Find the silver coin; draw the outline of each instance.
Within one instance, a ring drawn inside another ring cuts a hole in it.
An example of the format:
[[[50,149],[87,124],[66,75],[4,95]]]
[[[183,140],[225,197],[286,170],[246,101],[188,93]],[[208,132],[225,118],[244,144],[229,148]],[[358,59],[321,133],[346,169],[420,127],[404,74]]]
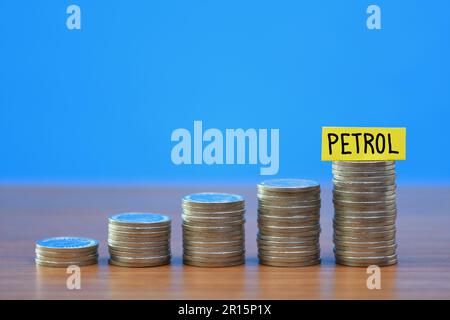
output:
[[[313,266],[321,263],[320,259],[314,259],[309,261],[293,262],[281,262],[270,260],[265,260],[262,258],[260,258],[259,261],[260,264],[272,267],[285,267],[289,268],[298,267],[304,267]]]
[[[290,235],[288,236],[266,235],[259,232],[257,236],[258,241],[280,242],[299,243],[303,243],[314,242],[318,241],[318,237],[317,235],[311,236],[294,236]]]
[[[108,245],[115,248],[124,248],[122,249],[131,248],[138,248],[142,249],[155,247],[156,246],[160,246],[163,244],[167,243],[168,241],[148,242],[132,242],[116,241],[108,240]]]
[[[311,248],[310,250],[300,251],[282,251],[270,249],[265,249],[259,248],[258,253],[260,256],[264,256],[286,258],[301,258],[320,255],[320,248]]]
[[[339,184],[335,184],[333,187],[333,191],[354,193],[357,192],[377,193],[384,192],[396,192],[396,184],[391,185],[371,186],[364,186],[360,184],[356,185],[351,185],[349,184],[345,185]]]
[[[336,259],[336,263],[340,265],[348,266],[353,267],[367,267],[367,266],[376,264],[378,267],[382,267],[394,265],[398,263],[398,261],[396,257],[395,259],[379,261],[376,261],[376,263],[372,262],[357,262],[344,260]]]
[[[183,239],[187,240],[198,241],[231,241],[243,239],[245,235],[244,231],[232,232],[225,233],[223,232],[218,233],[214,232],[191,232],[184,230],[183,231]]]
[[[134,263],[140,264],[141,263],[161,262],[170,259],[170,255],[164,254],[166,255],[156,256],[151,256],[141,257],[139,256],[135,257],[125,256],[111,255],[111,259],[117,262]]]
[[[199,262],[208,263],[227,263],[232,262],[241,261],[246,258],[244,254],[228,257],[220,257],[212,256],[206,257],[204,256],[202,257],[183,254],[183,261]]]
[[[267,252],[273,251],[276,252],[288,252],[305,251],[320,250],[320,245],[318,241],[316,244],[306,245],[307,244],[297,243],[277,244],[276,246],[272,245],[267,245],[258,243],[258,248],[257,246],[258,251]]]
[[[239,235],[231,236],[225,236],[227,235],[221,236],[210,236],[212,235],[204,236],[205,235],[199,236],[191,236],[183,235],[183,242],[203,242],[208,243],[206,242],[211,242],[215,243],[216,242],[237,241],[244,241],[245,237],[244,233]]]
[[[258,219],[257,222],[259,227],[272,227],[270,226],[277,227],[295,227],[293,226],[302,227],[311,227],[316,225],[319,223],[319,219],[312,220],[294,221],[271,221],[267,219]]]
[[[218,226],[197,226],[187,225],[183,223],[182,227],[184,231],[189,232],[197,232],[200,234],[204,234],[202,233],[209,234],[207,233],[220,235],[222,233],[228,233],[233,234],[241,232],[243,232],[244,228],[243,225],[237,225],[228,227]]]
[[[202,221],[217,220],[217,221],[221,220],[225,221],[232,220],[241,220],[245,219],[245,214],[241,213],[233,214],[215,214],[206,213],[208,214],[198,215],[192,214],[189,212],[184,211],[182,215],[182,218],[194,221]]]
[[[119,252],[129,252],[142,253],[158,251],[170,250],[171,246],[170,245],[170,241],[165,241],[167,242],[153,243],[152,245],[148,245],[144,246],[138,246],[132,247],[120,246],[108,245],[108,248],[111,252],[111,250]]]
[[[69,266],[73,265],[82,266],[86,266],[95,264],[99,263],[97,259],[93,259],[88,261],[78,261],[76,260],[68,262],[57,262],[49,260],[44,260],[36,258],[35,263],[40,266],[49,267],[62,268],[66,268]]]
[[[389,201],[395,201],[396,199],[396,194],[394,193],[390,195],[382,194],[378,194],[374,193],[370,195],[366,193],[367,194],[362,194],[348,193],[333,192],[333,198],[337,200],[348,201],[361,202],[382,201],[384,202]]]
[[[345,206],[356,206],[365,205],[363,206],[372,205],[395,205],[397,201],[396,196],[372,198],[355,196],[356,197],[348,196],[334,196],[333,199],[333,203],[339,204]]]
[[[204,220],[200,221],[183,218],[183,226],[185,226],[195,228],[225,228],[230,227],[228,228],[244,226],[245,220],[246,219],[234,220],[225,220],[221,219],[217,220],[217,219]]]
[[[209,205],[214,204],[244,204],[244,199],[242,196],[233,194],[223,193],[197,193],[188,195],[183,198],[183,204],[196,205]]]
[[[373,265],[373,263],[364,263],[352,262],[346,261],[336,260],[336,263],[340,265],[352,267],[366,267],[370,265]],[[379,261],[375,264],[379,267],[384,267],[394,265],[398,263],[398,260],[396,259],[391,259],[393,260],[383,261]]]
[[[382,223],[390,223],[394,224],[396,220],[397,216],[395,213],[394,214],[388,215],[371,216],[369,215],[356,215],[358,216],[351,215],[334,214],[334,219],[337,223],[348,224],[366,224],[375,223],[373,224]]]
[[[123,257],[136,258],[141,257],[139,258],[151,257],[166,256],[171,254],[171,250],[158,250],[142,252],[130,251],[125,251],[109,250],[109,253],[111,257]]]
[[[347,211],[345,210],[353,211],[366,212],[381,211],[385,211],[394,210],[397,208],[395,203],[391,204],[382,204],[360,203],[354,203],[333,201],[335,209],[335,210],[342,211]]]
[[[109,236],[108,238],[108,242],[112,243],[121,244],[126,244],[131,243],[135,244],[144,243],[151,245],[151,244],[155,244],[162,245],[167,243],[170,242],[171,237],[166,235],[165,236],[155,237],[138,237],[134,238],[130,237],[125,237]]]
[[[346,251],[357,252],[364,252],[368,251],[373,252],[381,252],[391,250],[396,250],[397,248],[397,244],[395,243],[391,243],[393,244],[379,246],[375,245],[363,246],[365,245],[351,245],[347,244],[343,243],[345,244],[336,244],[335,247],[336,250]]]
[[[306,226],[277,226],[273,225],[269,226],[260,226],[259,230],[268,230],[269,232],[273,231],[288,232],[301,232],[316,231],[320,230],[320,223],[310,225]]]
[[[334,234],[333,239],[334,243],[339,244],[337,243],[352,242],[373,242],[388,241],[395,240],[395,232],[390,233],[392,234],[384,233],[380,233],[362,234],[342,235],[338,235]]]
[[[97,251],[97,247],[93,247],[91,250],[79,251],[74,251],[76,252],[70,251],[50,251],[40,248],[36,248],[35,251],[36,255],[39,255],[51,258],[56,258],[60,257],[65,258],[74,258],[92,255],[97,254],[98,250]]]
[[[206,247],[187,245],[183,245],[183,251],[188,254],[189,254],[193,252],[212,253],[219,252],[241,252],[245,251],[245,247],[244,243],[240,245],[230,246],[226,246],[218,247],[220,246],[210,247]],[[196,254],[191,254],[194,255]]]
[[[171,220],[168,216],[163,215],[159,214],[142,212],[130,212],[124,213],[114,215],[109,218],[109,223],[114,225],[123,226],[132,226],[151,227],[162,226],[170,224]]]
[[[395,166],[374,167],[370,168],[364,167],[352,167],[337,165],[333,163],[331,167],[333,172],[338,171],[338,172],[355,173],[355,174],[359,172],[366,173],[375,173],[390,172],[394,171],[395,173]]]
[[[292,252],[305,251],[320,250],[320,248],[319,244],[312,246],[272,246],[260,245],[259,243],[258,247],[258,251],[261,252]]]
[[[126,242],[127,241],[136,241],[140,242],[153,241],[157,241],[160,239],[169,239],[171,236],[171,232],[151,233],[144,234],[142,233],[125,233],[113,232],[109,231],[108,234],[108,238],[111,239],[118,238],[116,239],[124,238]]]
[[[315,247],[319,245],[319,240],[320,239],[316,238],[309,240],[298,239],[294,240],[283,240],[285,239],[277,240],[265,240],[258,238],[257,237],[257,241],[258,247],[281,247],[285,248],[294,247]]]
[[[193,208],[185,206],[182,206],[183,214],[191,216],[204,217],[202,216],[209,217],[218,217],[231,216],[235,215],[236,216],[245,215],[245,206],[240,206],[220,205],[221,207],[202,206]]]
[[[397,244],[394,238],[393,239],[369,240],[349,240],[339,241],[334,244],[337,246],[342,246],[355,248],[356,247],[367,248],[384,247]]]
[[[281,263],[292,263],[299,262],[316,261],[320,259],[320,255],[316,253],[316,255],[305,256],[287,257],[282,257],[263,255],[258,255],[258,259],[261,261],[273,261]]]
[[[333,197],[333,203],[335,203],[344,206],[362,206],[360,205],[369,206],[378,206],[395,205],[396,203],[396,198],[395,196],[391,197],[384,197],[377,199],[372,199],[368,200],[362,199],[357,199],[349,197],[341,197],[337,196]]]
[[[307,209],[315,209],[320,210],[321,206],[319,201],[315,204],[311,202],[295,202],[297,203],[284,201],[285,202],[275,202],[269,201],[267,202],[263,201],[259,201],[258,206],[260,208],[267,208],[265,207],[271,208],[275,207],[276,208],[289,208],[287,209],[294,208],[301,208],[302,210]]]
[[[362,251],[346,251],[338,249],[334,249],[334,251],[335,255],[341,258],[341,257],[345,257],[350,256],[350,257],[369,258],[375,256],[383,256],[383,257],[387,256],[391,256],[396,254],[396,250],[394,249],[387,250],[383,251],[368,251],[370,250]]]
[[[311,180],[301,179],[273,179],[271,180],[267,180],[262,182],[258,184],[258,188],[268,190],[273,190],[287,192],[301,192],[315,190],[320,189],[320,185],[316,182]]]
[[[388,260],[396,258],[396,254],[390,255],[380,255],[368,257],[364,256],[365,257],[357,256],[350,256],[338,254],[335,253],[335,257],[341,259],[357,261],[371,261],[375,262],[375,261],[387,259]]]
[[[320,212],[315,215],[299,215],[287,216],[279,215],[271,214],[273,215],[268,215],[262,212],[258,212],[258,219],[270,221],[287,222],[298,222],[317,221],[320,219]]]
[[[202,241],[200,241],[185,239],[183,242],[184,245],[189,245],[201,247],[205,247],[224,246],[233,246],[240,245],[242,242],[243,237],[238,240],[233,240],[217,241],[214,239],[206,239]]]
[[[375,174],[379,174],[395,172],[396,170],[395,166],[391,166],[371,167],[361,167],[351,166],[353,167],[338,165],[332,165],[332,170],[333,174],[336,173],[353,174],[364,173]]]
[[[204,216],[209,217],[217,217],[238,216],[244,216],[246,211],[244,207],[233,208],[235,207],[230,208],[230,210],[220,211],[214,209],[216,208],[202,207],[198,210],[195,208],[183,207],[183,213],[186,215],[200,217]]]
[[[333,226],[336,231],[339,231],[349,233],[370,233],[385,232],[392,231],[396,230],[395,225],[379,226],[349,226],[351,227],[341,225],[334,222]]]
[[[242,215],[238,216],[228,216],[230,217],[225,216],[221,217],[213,216],[196,216],[186,215],[182,214],[182,220],[191,223],[231,223],[239,221],[243,222],[244,220],[245,222],[245,216]]]
[[[316,203],[321,200],[319,191],[314,193],[282,193],[275,195],[257,193],[258,202],[259,201],[267,201],[282,202],[280,201],[294,202],[298,201],[303,202],[311,202]]]
[[[368,222],[360,222],[350,221],[350,222],[339,220],[334,219],[334,224],[340,226],[348,228],[372,227],[386,227],[395,225],[395,218],[391,221],[383,221],[367,223]]]
[[[149,245],[152,244],[155,246],[161,246],[167,244],[170,240],[171,239],[167,237],[165,238],[156,238],[158,239],[152,238],[145,238],[141,239],[129,238],[109,237],[108,240],[109,243],[119,244],[122,245],[130,243],[144,243]]]
[[[361,172],[355,173],[341,172],[333,171],[333,178],[336,180],[350,181],[359,182],[378,182],[382,181],[382,182],[386,181],[391,183],[393,181],[395,182],[396,177],[395,172],[385,172],[376,174],[374,173]]]
[[[90,250],[98,248],[99,242],[93,239],[80,237],[55,237],[36,241],[36,248],[54,252],[69,252],[67,251],[75,252],[90,251]]]
[[[261,199],[269,200],[273,199],[275,200],[281,198],[286,198],[289,200],[300,199],[304,201],[313,201],[321,199],[321,191],[320,187],[316,189],[306,190],[301,190],[297,191],[291,190],[290,192],[279,189],[280,190],[274,189],[270,190],[259,187],[257,189],[257,196],[258,200]]]
[[[258,211],[258,215],[269,216],[286,217],[286,218],[290,217],[305,216],[303,217],[310,216],[315,216],[320,215],[320,209],[315,208],[315,209],[307,211],[302,210],[300,211],[288,209],[280,209],[278,210],[274,209],[258,208],[257,213]]]
[[[396,209],[369,211],[370,210],[364,211],[352,208],[354,209],[335,209],[335,217],[347,218],[348,217],[356,217],[360,218],[371,217],[383,217],[397,215],[397,211]]]
[[[333,178],[332,180],[335,186],[343,188],[355,186],[368,187],[379,187],[394,186],[396,183],[396,176],[394,175],[389,176],[367,177],[354,177],[342,176],[337,174],[333,174]]]
[[[336,190],[352,192],[374,192],[391,191],[395,191],[397,187],[396,182],[376,181],[354,181],[346,179],[347,180],[337,180],[333,179],[333,190]]]
[[[336,165],[346,166],[351,167],[376,167],[391,166],[395,165],[395,161],[390,160],[388,161],[333,161],[332,163]]]
[[[139,263],[137,262],[132,262],[118,261],[111,259],[108,262],[112,265],[123,267],[139,268],[150,267],[154,267],[166,265],[170,263],[170,258],[169,258],[165,260],[159,260],[144,262]]]
[[[192,251],[187,249],[183,249],[183,254],[191,257],[200,258],[204,258],[225,259],[229,258],[231,259],[237,256],[241,257],[245,254],[245,250],[229,251]]]
[[[86,255],[75,257],[52,256],[47,256],[37,253],[35,258],[41,261],[45,261],[59,263],[64,263],[76,261],[79,262],[88,262],[98,258],[98,254],[94,254]]]
[[[244,258],[237,260],[233,261],[219,262],[210,262],[200,261],[185,259],[183,261],[184,264],[197,267],[219,268],[226,267],[231,267],[241,265],[245,263],[245,258]]]
[[[305,231],[299,232],[274,232],[270,231],[260,230],[259,231],[262,235],[269,236],[288,237],[310,238],[316,238],[320,236],[320,229],[316,231],[311,231],[303,232]]]
[[[362,230],[354,231],[346,231],[348,230],[343,231],[339,229],[335,229],[333,233],[336,238],[337,236],[337,239],[344,237],[352,237],[360,239],[371,238],[388,238],[394,236],[395,236],[395,228],[390,230],[384,231],[360,231]]]
[[[274,203],[278,205],[279,204],[293,204],[299,206],[316,206],[320,205],[321,198],[320,197],[312,198],[303,198],[301,194],[297,196],[265,196],[257,194],[258,202],[258,203],[267,204],[271,205],[270,204]]]
[[[108,232],[109,235],[127,237],[144,238],[159,237],[170,236],[171,232],[171,230],[169,229],[164,231],[152,232],[126,232],[113,230],[109,229]]]
[[[127,234],[127,233],[142,234],[148,234],[161,233],[168,232],[172,229],[170,225],[165,226],[151,227],[137,227],[121,226],[110,224],[108,226],[108,230],[114,232],[119,232]]]
[[[125,254],[129,253],[142,254],[147,254],[151,252],[164,251],[170,251],[170,244],[168,241],[166,244],[160,245],[158,244],[153,246],[137,247],[123,247],[113,246],[109,245],[108,248],[109,252],[114,252],[118,254],[122,253]]]
[[[378,198],[376,197],[392,196],[396,195],[396,190],[381,190],[363,191],[340,189],[333,188],[333,195],[338,195],[343,197],[347,196],[351,196],[355,197],[357,196],[371,198],[373,197]]]
[[[281,214],[281,213],[286,212],[294,212],[298,214],[302,212],[316,212],[320,211],[320,207],[316,206],[295,206],[287,207],[281,206],[263,205],[259,205],[258,208],[259,211],[268,212],[277,212]]]

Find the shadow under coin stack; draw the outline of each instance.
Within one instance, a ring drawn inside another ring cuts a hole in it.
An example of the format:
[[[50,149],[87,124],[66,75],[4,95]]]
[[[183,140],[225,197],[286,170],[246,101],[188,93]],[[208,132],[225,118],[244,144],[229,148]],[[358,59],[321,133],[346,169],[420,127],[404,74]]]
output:
[[[245,202],[243,197],[238,195],[217,193],[199,193],[186,196],[182,199],[183,216],[183,262],[189,265],[203,267],[225,267],[239,265],[245,263],[245,234],[244,230],[245,216]]]
[[[164,265],[170,263],[171,255],[170,243],[171,227],[171,220],[168,216],[150,213],[124,213],[110,217],[109,221],[108,244],[110,256],[110,264],[125,267],[150,267]]]
[[[269,180],[258,184],[258,222],[259,232],[257,238],[259,260],[260,264],[279,267],[298,267],[314,265],[320,263],[320,246],[319,242],[320,232],[320,208],[321,204],[320,191],[320,185],[314,181],[297,179],[279,179]]]
[[[35,260],[37,265],[49,267],[63,267],[65,268],[72,265],[81,266],[96,264],[98,263],[98,241],[89,238],[67,237],[56,237],[42,240],[36,242],[36,258]]]
[[[334,230],[335,257],[338,264],[365,267],[370,265],[385,266],[397,263],[396,246],[396,198],[395,161],[359,161],[357,162],[334,162],[332,166],[334,187],[333,198],[335,212],[333,224]]]

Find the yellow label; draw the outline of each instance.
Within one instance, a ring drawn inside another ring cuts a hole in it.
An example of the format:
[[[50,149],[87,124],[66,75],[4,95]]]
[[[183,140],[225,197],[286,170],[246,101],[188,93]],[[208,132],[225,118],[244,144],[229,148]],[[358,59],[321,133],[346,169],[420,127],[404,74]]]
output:
[[[406,128],[398,128],[338,127],[322,127],[322,161],[375,161],[402,160],[406,160]]]

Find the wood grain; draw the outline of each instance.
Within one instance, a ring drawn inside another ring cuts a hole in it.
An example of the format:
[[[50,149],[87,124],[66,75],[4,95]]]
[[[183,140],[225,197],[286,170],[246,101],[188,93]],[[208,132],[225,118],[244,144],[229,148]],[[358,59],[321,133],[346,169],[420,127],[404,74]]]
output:
[[[398,199],[399,209],[398,223],[399,265],[382,268],[382,290],[367,290],[366,285],[367,274],[365,268],[352,268],[335,265],[332,250],[332,220],[331,190],[322,190],[322,233],[321,238],[322,262],[320,266],[301,268],[272,268],[258,265],[256,257],[256,191],[254,186],[227,186],[220,188],[216,186],[178,187],[45,187],[1,186],[0,191],[0,299],[242,299],[450,299],[450,188],[400,187]],[[247,200],[247,221],[246,225],[247,261],[245,266],[215,269],[199,268],[181,265],[181,216],[180,200],[183,195],[198,191],[223,191],[243,194]],[[171,265],[153,268],[133,269],[109,266],[107,262],[107,216],[124,211],[148,211],[165,213],[173,217],[172,249],[174,257]],[[66,290],[66,270],[34,266],[34,243],[37,239],[59,235],[91,236],[101,241],[99,265],[82,268],[82,290]]]

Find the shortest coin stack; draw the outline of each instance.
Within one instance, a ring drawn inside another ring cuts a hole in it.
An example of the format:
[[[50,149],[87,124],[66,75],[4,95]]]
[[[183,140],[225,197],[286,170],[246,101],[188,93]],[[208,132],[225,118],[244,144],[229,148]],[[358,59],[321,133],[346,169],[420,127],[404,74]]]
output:
[[[320,247],[319,243],[320,229],[320,209],[321,205],[320,186],[317,182],[299,179],[276,179],[262,182],[258,186],[258,222],[259,232],[257,238],[259,260],[261,264],[278,267],[301,267],[314,265],[320,263]]]
[[[36,258],[35,260],[37,265],[49,267],[63,267],[65,268],[72,265],[81,266],[96,264],[98,261],[98,241],[89,238],[69,237],[56,237],[37,241],[36,244]]]
[[[109,217],[108,245],[110,256],[110,264],[125,267],[148,267],[164,265],[170,263],[171,255],[170,245],[171,225],[171,220],[168,216],[150,213],[123,213]]]

